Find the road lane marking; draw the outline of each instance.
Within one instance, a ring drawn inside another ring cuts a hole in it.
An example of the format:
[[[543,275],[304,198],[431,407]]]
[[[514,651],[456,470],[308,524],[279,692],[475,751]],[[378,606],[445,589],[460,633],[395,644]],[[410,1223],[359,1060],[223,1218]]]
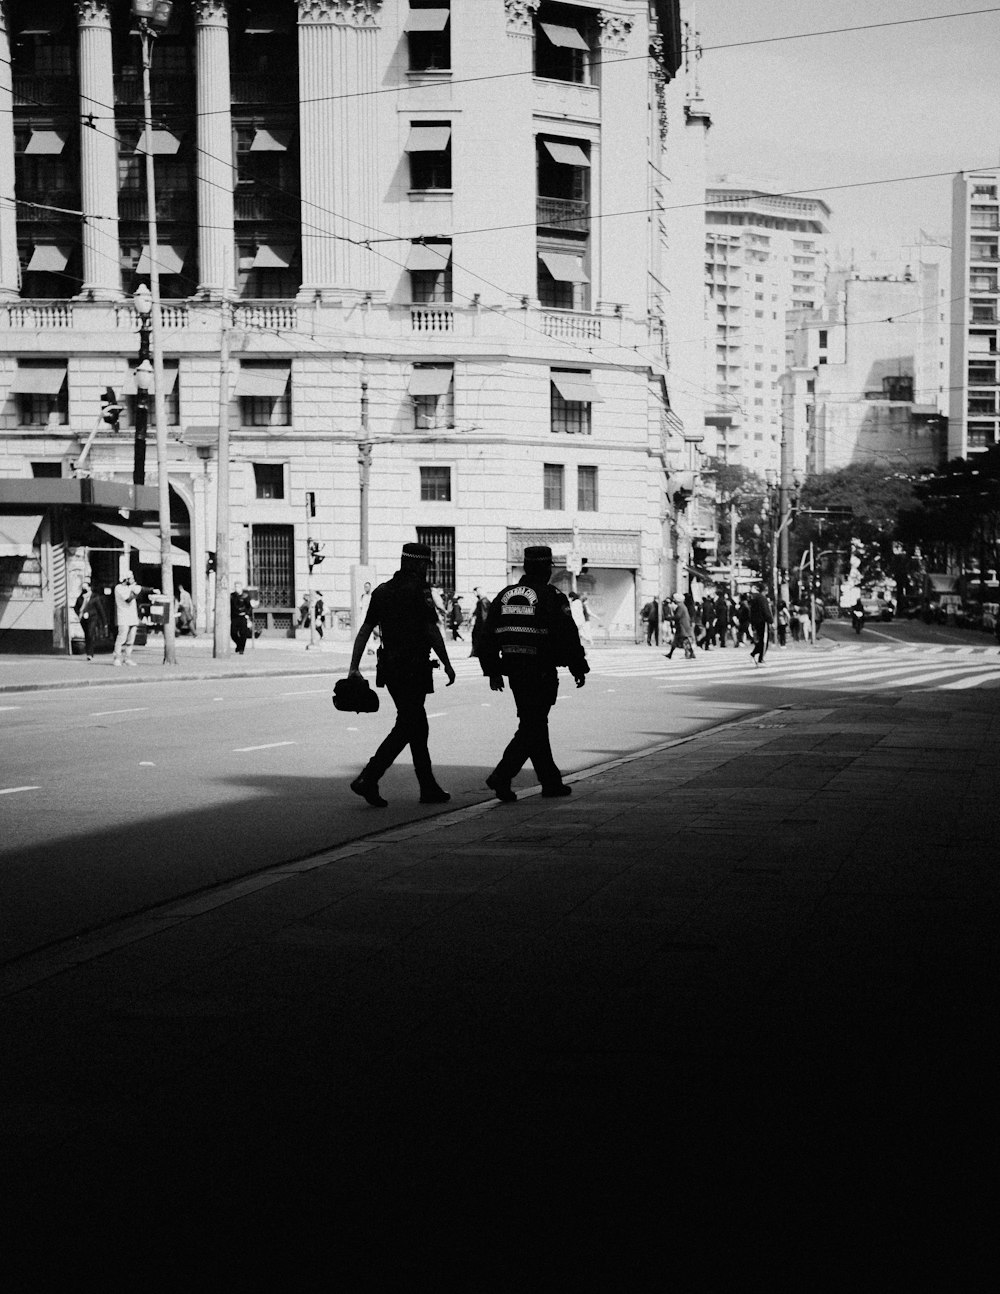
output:
[[[20,786],[16,787],[4,788],[0,789],[0,795],[13,794],[26,791],[31,791],[41,789],[40,786]]]
[[[444,717],[447,712],[437,712],[427,715],[427,719],[431,719],[439,717]]]
[[[131,707],[133,708],[119,709],[101,712],[91,712],[91,717],[101,717],[109,715],[147,711],[150,707]]]
[[[321,694],[327,692],[328,688],[323,688],[319,689],[313,689],[300,691],[286,692],[277,695],[284,697]]]
[[[21,709],[21,706],[0,706],[0,711],[13,711]]]
[[[234,748],[233,753],[243,753],[293,745],[298,743],[292,741],[277,742],[241,748]]]

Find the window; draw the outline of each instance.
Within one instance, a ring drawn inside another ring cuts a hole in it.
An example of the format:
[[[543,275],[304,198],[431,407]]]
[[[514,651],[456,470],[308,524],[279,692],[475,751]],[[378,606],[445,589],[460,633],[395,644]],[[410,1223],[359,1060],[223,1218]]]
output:
[[[997,371],[995,363],[969,361],[968,380],[971,385],[984,385],[991,386],[997,384]]]
[[[998,278],[995,273],[973,272],[970,277],[970,290],[974,292],[996,293],[998,290]]]
[[[883,394],[889,401],[908,402],[913,402],[913,376],[888,376],[883,378]]]
[[[421,466],[419,470],[420,474],[420,498],[422,502],[451,502],[451,469],[446,466]]]
[[[406,145],[410,167],[410,188],[415,191],[450,190],[452,186],[451,157],[451,126],[449,122],[435,122],[421,121],[411,123],[410,133]]]
[[[284,464],[254,463],[253,467],[256,491],[256,498],[267,500],[285,498],[284,481]]]
[[[33,427],[68,424],[67,366],[65,362],[21,361],[10,389],[10,394],[16,397],[19,425]]]
[[[252,576],[254,584],[260,589],[261,605],[266,608],[295,608],[294,569],[294,528],[290,525],[253,525],[252,530]],[[291,628],[291,618],[286,627]]]
[[[562,465],[548,464],[543,464],[543,509],[548,510],[563,510],[565,505],[564,496],[564,482],[565,470]]]
[[[575,6],[543,2],[534,22],[534,73],[536,77],[588,84],[591,80],[591,46],[589,38],[589,14]]]
[[[410,12],[405,25],[409,48],[409,70],[414,72],[437,71],[447,71],[451,68],[449,0],[410,0]]]
[[[996,411],[996,400],[993,393],[981,394],[970,395],[968,402],[968,414],[973,415],[994,415]]]
[[[239,297],[246,299],[288,299],[296,296],[301,280],[299,249],[294,242],[241,242],[237,245],[237,281]]]
[[[997,196],[997,186],[988,184],[973,184],[973,197],[984,197],[990,199],[996,200]]]
[[[601,399],[593,385],[589,371],[552,369],[550,384],[551,431],[587,435],[591,434],[591,407],[593,402]]]
[[[818,336],[818,343],[821,348],[826,348],[828,345],[828,330],[820,330]]]
[[[989,423],[973,423],[969,422],[967,430],[967,444],[970,449],[977,448],[984,448],[994,443],[995,437],[993,426]]]
[[[452,299],[452,268],[451,261],[452,245],[450,241],[412,242],[405,266],[410,273],[411,303],[450,303]]]
[[[577,470],[577,510],[581,512],[598,512],[598,492],[597,488],[598,470],[597,466],[588,466],[580,465]]]
[[[979,208],[973,207],[971,211],[971,227],[975,229],[985,229],[992,230],[1000,228],[1000,217],[997,210],[993,208]]]
[[[536,141],[536,181],[537,185],[536,218],[539,226],[552,229],[563,235],[589,234],[589,194],[590,166],[589,145],[578,140],[549,138],[540,135]]]
[[[417,430],[454,426],[453,365],[414,364],[408,387],[414,410],[414,424]]]
[[[972,237],[970,251],[972,261],[994,261],[998,259],[998,243],[996,239]]]
[[[30,464],[31,473],[32,477],[37,479],[62,478],[62,462],[38,461],[32,461]]]
[[[453,593],[455,589],[455,531],[453,527],[416,527],[417,541],[431,547],[432,559],[428,578],[430,583],[439,585],[446,593]]]
[[[539,245],[537,260],[537,292],[541,306],[548,309],[587,310],[590,304],[589,277],[584,263],[587,243],[573,242],[558,243],[554,240],[543,240]]]
[[[287,426],[291,424],[291,372],[288,364],[242,364],[234,393],[239,402],[240,425],[247,427]]]

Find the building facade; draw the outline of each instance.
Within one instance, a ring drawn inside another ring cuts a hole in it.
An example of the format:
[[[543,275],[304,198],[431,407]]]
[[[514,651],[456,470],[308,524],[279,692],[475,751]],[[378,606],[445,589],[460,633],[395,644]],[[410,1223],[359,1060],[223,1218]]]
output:
[[[716,397],[706,416],[709,427],[714,429],[714,453],[725,462],[741,465],[762,475],[780,470],[782,405],[781,375],[791,361],[796,327],[803,313],[817,308],[823,303],[828,262],[829,207],[822,200],[770,194],[734,183],[722,182],[708,187],[705,214],[705,272],[709,323],[715,327],[714,353],[709,356],[705,385]]]
[[[892,471],[914,471],[938,466],[944,453],[947,418],[947,280],[946,269],[928,248],[927,258],[894,274],[865,275],[851,268],[829,274],[827,299],[822,309],[801,316],[794,334],[794,362],[784,380],[794,402],[786,407],[786,430],[790,430],[792,469],[810,474],[835,471],[854,463],[879,464]]]
[[[998,194],[1000,190],[1000,168],[983,171],[957,173],[953,180],[950,408],[948,439],[948,458],[965,457],[1000,441],[1000,347],[1000,288],[998,284],[1000,225]]]
[[[610,638],[633,638],[641,601],[678,580],[666,480],[685,455],[668,362],[671,319],[685,315],[684,288],[669,296],[674,266],[698,251],[669,233],[669,154],[703,146],[704,127],[685,131],[680,5],[661,0],[450,0],[179,0],[152,53],[153,137],[172,532],[191,563],[176,574],[192,591],[203,626],[212,600],[208,558],[215,549],[220,403],[230,433],[230,574],[260,589],[259,625],[265,633],[290,633],[303,592],[317,588],[346,631],[360,578],[386,579],[405,540],[422,539],[435,550],[435,577],[447,590],[500,587],[518,564],[523,543],[551,542],[562,583],[579,582]],[[149,274],[139,42],[125,0],[3,0],[0,13],[0,196],[0,268],[0,477],[74,476],[82,442],[98,427],[86,470],[98,480],[130,482],[138,322],[133,295]],[[125,397],[120,434],[99,423],[105,386]],[[70,543],[74,568],[83,569],[102,537],[77,528]],[[685,416],[701,426],[701,410],[689,396]],[[325,561],[309,573],[310,540]]]

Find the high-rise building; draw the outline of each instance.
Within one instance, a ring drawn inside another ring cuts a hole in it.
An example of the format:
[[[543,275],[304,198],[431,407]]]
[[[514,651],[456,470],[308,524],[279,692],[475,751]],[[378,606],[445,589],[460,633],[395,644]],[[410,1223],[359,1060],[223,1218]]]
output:
[[[710,356],[706,385],[715,392],[715,402],[706,415],[707,424],[716,430],[715,452],[722,460],[762,473],[780,469],[782,398],[780,379],[791,358],[792,338],[800,312],[816,309],[823,301],[827,268],[829,207],[822,200],[775,194],[729,182],[720,182],[707,188],[705,260],[709,323],[715,330],[714,356]]]
[[[950,407],[948,447],[948,458],[964,457],[1000,442],[1000,344],[1000,299],[998,241],[1000,234],[1000,208],[998,204],[1000,169],[958,173],[953,180]]]
[[[674,267],[701,254],[670,230],[670,171],[705,128],[685,129],[679,0],[176,0],[170,25],[152,44],[152,107],[172,533],[203,624],[210,601],[207,557],[215,549],[220,381],[231,440],[229,570],[260,590],[259,627],[267,634],[288,634],[309,579],[309,539],[327,559],[312,575],[337,623],[346,627],[366,541],[371,579],[391,574],[403,541],[421,538],[434,548],[436,578],[447,590],[502,586],[527,543],[551,543],[562,583],[578,580],[611,637],[632,637],[643,597],[673,588],[680,557],[671,551],[665,471],[683,459],[682,421],[703,422],[696,389],[674,408],[668,359],[672,321],[698,313]],[[0,628],[12,621],[4,590],[37,605],[19,624],[58,625],[83,570],[106,582],[123,555],[120,519],[87,504],[73,465],[96,426],[87,472],[109,484],[130,482],[138,318],[132,297],[149,272],[139,40],[128,0],[4,0],[0,7],[0,386],[0,510],[17,511],[15,484],[24,482],[24,516],[40,518],[29,552],[0,556]],[[104,387],[126,397],[119,435],[99,422]],[[133,554],[142,534],[140,509],[131,518]],[[223,327],[233,359],[220,375]]]

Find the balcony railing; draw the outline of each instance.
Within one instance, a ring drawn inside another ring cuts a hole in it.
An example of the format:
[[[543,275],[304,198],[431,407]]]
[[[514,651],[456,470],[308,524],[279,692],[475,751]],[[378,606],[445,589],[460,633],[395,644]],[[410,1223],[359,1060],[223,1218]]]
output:
[[[274,329],[293,332],[297,327],[298,316],[296,304],[285,301],[259,299],[254,301],[245,300],[235,304],[233,312],[235,327]]]
[[[40,107],[61,106],[76,103],[78,96],[74,77],[62,77],[38,75],[16,75],[13,79],[13,102],[15,106],[36,109]]]
[[[414,333],[452,333],[454,329],[454,312],[451,306],[421,304],[410,306],[411,326]]]
[[[24,300],[6,304],[4,308],[7,326],[12,329],[71,329],[73,325],[73,303],[68,301],[44,300],[29,301]]]
[[[542,330],[547,337],[571,340],[582,340],[601,339],[603,320],[601,316],[569,311],[563,312],[547,311],[542,314]]]
[[[237,191],[234,198],[234,216],[237,221],[257,222],[264,221],[298,221],[300,204],[296,195],[277,192],[271,192],[264,189],[256,189],[248,192]]]
[[[538,195],[536,202],[536,220],[538,225],[576,231],[588,232],[590,227],[589,210],[589,202]]]
[[[17,221],[24,224],[31,223],[51,223],[55,221],[76,219],[76,217],[49,209],[53,207],[61,207],[71,211],[78,211],[81,205],[79,192],[54,190],[37,191],[22,190],[17,193]],[[36,203],[40,206],[29,206],[28,203]]]
[[[272,75],[244,73],[234,73],[230,80],[231,101],[234,105],[243,104],[268,104],[279,103],[292,105],[296,102],[297,90],[295,79],[281,80]]]
[[[151,95],[154,111],[166,104],[193,102],[195,93],[194,78],[190,75],[181,74],[159,75],[154,74],[151,78]],[[115,101],[117,105],[141,107],[143,102],[142,79],[137,75],[116,78],[115,91]]]
[[[190,190],[172,190],[157,188],[156,193],[156,215],[158,220],[190,220],[193,214],[194,196]],[[145,192],[137,191],[119,191],[119,218],[124,221],[146,222],[147,218],[147,205]]]

